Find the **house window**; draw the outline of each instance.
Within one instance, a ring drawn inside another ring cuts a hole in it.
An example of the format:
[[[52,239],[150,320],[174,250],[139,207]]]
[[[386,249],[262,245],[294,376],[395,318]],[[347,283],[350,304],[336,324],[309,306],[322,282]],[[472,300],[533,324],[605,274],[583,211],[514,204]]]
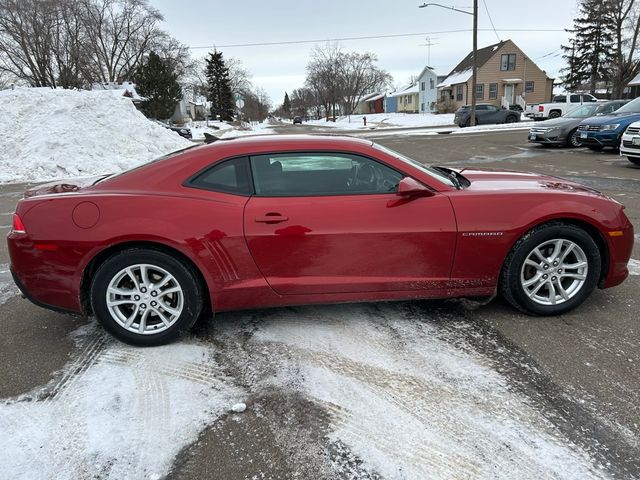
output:
[[[420,111],[424,111],[425,110],[424,105],[424,103],[421,103]]]
[[[463,99],[463,85],[457,85],[456,88],[456,101],[462,101]]]
[[[407,103],[410,104],[412,103],[412,96],[408,96],[407,99]]]
[[[490,83],[489,86],[489,99],[497,99],[498,91],[498,84],[496,83]]]
[[[502,55],[501,56],[501,68],[500,66],[501,71],[510,71],[515,70],[516,64],[516,54],[504,54]]]
[[[477,84],[476,87],[476,98],[481,100],[484,99],[484,84]]]
[[[421,82],[421,90],[424,91],[425,89],[425,82]]]
[[[525,84],[525,93],[529,93],[534,92],[534,81],[526,81]]]
[[[432,91],[435,87],[435,83],[433,78],[431,78],[430,81],[430,88]]]

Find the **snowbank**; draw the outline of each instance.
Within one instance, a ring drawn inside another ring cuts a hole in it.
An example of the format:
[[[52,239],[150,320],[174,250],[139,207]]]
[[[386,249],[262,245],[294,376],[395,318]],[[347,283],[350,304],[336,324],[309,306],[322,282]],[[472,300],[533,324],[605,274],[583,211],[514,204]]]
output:
[[[74,91],[43,88],[26,88],[22,89],[0,91],[0,111],[4,114],[0,118],[0,183],[35,181],[117,172],[133,167],[175,150],[188,146],[193,144],[173,132],[148,120],[137,110],[129,99],[116,97],[108,91]]]

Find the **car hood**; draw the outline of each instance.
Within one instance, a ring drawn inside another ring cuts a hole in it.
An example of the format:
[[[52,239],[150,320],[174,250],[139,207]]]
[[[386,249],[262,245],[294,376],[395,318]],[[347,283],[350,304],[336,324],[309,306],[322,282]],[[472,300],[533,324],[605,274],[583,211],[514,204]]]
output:
[[[473,191],[496,192],[521,191],[534,192],[534,191],[551,193],[556,192],[584,194],[607,198],[604,194],[594,189],[569,180],[557,177],[539,174],[504,170],[498,170],[467,168],[455,169],[471,182],[467,190]]]
[[[577,125],[585,119],[583,118],[568,118],[561,117],[539,122],[535,123],[532,128],[541,127],[549,127],[547,128],[556,127],[563,127],[573,125]]]
[[[629,124],[635,121],[640,120],[640,113],[632,113],[630,112],[616,113],[615,112],[604,116],[600,116],[590,117],[582,122],[582,124],[593,125],[603,125],[619,123]]]
[[[94,185],[99,181],[109,176],[110,175],[101,175],[99,176],[95,176],[79,178],[75,178],[72,180],[60,180],[39,185],[29,189],[24,192],[24,197],[27,198],[45,195],[52,195],[77,192],[83,189]]]

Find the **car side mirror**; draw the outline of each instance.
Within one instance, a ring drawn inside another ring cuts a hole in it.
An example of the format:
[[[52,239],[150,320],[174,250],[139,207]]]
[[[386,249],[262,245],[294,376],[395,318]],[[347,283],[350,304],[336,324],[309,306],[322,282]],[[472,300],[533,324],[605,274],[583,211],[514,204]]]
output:
[[[399,182],[397,190],[397,195],[405,197],[432,196],[434,193],[430,188],[410,177],[405,177]]]

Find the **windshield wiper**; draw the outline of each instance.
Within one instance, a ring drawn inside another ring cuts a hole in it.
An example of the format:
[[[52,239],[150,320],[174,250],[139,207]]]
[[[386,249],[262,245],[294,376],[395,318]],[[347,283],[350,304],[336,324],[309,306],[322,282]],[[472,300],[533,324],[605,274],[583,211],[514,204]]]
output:
[[[435,166],[431,168],[433,168],[444,174],[454,185],[458,190],[462,189],[463,187],[462,183],[458,177],[456,172],[453,170],[442,167]]]

